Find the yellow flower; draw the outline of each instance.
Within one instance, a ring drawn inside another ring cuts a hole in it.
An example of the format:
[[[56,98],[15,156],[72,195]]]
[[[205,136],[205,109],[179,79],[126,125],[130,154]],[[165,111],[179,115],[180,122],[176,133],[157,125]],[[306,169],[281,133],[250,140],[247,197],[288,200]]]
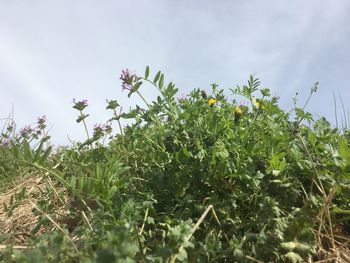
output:
[[[238,122],[240,118],[241,117],[243,112],[242,111],[241,107],[240,106],[236,106],[234,109],[234,120],[235,124],[238,124]]]
[[[210,99],[208,102],[209,106],[213,106],[217,101],[214,99]]]
[[[262,100],[254,98],[253,99],[253,104],[256,108],[260,109],[263,108],[262,101]]]
[[[241,107],[237,106],[234,108],[234,112],[235,116],[241,116],[242,115],[242,111]]]

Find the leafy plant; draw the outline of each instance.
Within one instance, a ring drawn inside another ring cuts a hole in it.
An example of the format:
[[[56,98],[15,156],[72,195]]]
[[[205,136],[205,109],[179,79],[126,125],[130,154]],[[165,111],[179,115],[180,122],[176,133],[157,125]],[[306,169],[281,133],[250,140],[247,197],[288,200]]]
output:
[[[40,201],[40,226],[54,224],[57,230],[38,237],[31,233],[32,248],[21,253],[10,248],[3,255],[4,259],[14,253],[17,262],[35,260],[66,262],[178,262],[303,262],[317,256],[317,247],[335,246],[333,228],[349,229],[349,197],[350,137],[348,131],[341,132],[323,118],[317,120],[305,110],[308,102],[317,89],[317,83],[311,88],[310,95],[302,107],[297,105],[297,97],[293,109],[287,113],[278,106],[278,97],[272,97],[268,88],[260,89],[260,80],[251,75],[246,85],[232,89],[229,97],[217,84],[212,84],[210,92],[198,89],[180,98],[176,98],[178,90],[172,82],[168,83],[160,70],[153,75],[147,66],[143,77],[124,69],[121,75],[122,89],[128,92],[128,96],[140,96],[144,106],[137,105],[128,112],[123,112],[120,104],[115,100],[108,100],[106,109],[112,112],[112,117],[103,124],[95,124],[91,137],[85,120],[90,115],[85,112],[88,105],[86,100],[74,101],[73,108],[79,112],[77,123],[83,123],[87,135],[86,141],[52,151],[51,146],[45,147],[45,139],[39,139],[39,144],[33,145],[32,137],[27,136],[19,141],[12,139],[8,147],[0,147],[0,162],[16,164],[2,169],[14,169],[17,173],[25,169],[42,173],[56,184],[50,188],[60,187],[65,189],[64,194],[57,194],[67,213],[56,221],[52,219],[53,203],[46,199]],[[158,92],[153,101],[147,101],[141,93],[146,84]],[[120,132],[112,132],[115,124]],[[125,119],[129,123],[123,128]]]

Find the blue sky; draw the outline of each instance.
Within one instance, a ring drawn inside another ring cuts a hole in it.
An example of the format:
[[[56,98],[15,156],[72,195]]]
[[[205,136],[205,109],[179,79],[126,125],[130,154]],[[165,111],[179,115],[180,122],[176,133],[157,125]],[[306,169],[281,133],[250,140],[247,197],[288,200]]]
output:
[[[1,93],[0,118],[8,116],[14,106],[15,121],[21,126],[35,121],[37,116],[47,114],[54,144],[68,144],[67,134],[73,140],[84,140],[84,128],[75,123],[76,113],[72,108],[72,99],[88,99],[90,105],[88,111],[91,115],[88,121],[89,127],[106,120],[111,116],[105,110],[105,99],[116,99],[126,108],[141,102],[135,97],[128,101],[126,94],[122,92],[119,77],[122,68],[129,68],[142,75],[147,64],[154,71],[159,69],[163,71],[167,80],[174,81],[182,94],[196,88],[209,89],[210,83],[218,83],[224,90],[243,84],[252,73],[261,79],[263,87],[269,87],[275,95],[281,96],[280,105],[286,109],[292,108],[292,98],[298,90],[300,104],[304,103],[311,87],[315,81],[319,81],[319,90],[312,99],[307,109],[317,116],[325,116],[334,123],[333,92],[340,95],[346,105],[350,98],[350,2],[346,0],[250,1],[186,1],[182,0],[94,1],[85,0],[69,1],[38,1],[0,0],[0,87]],[[152,88],[146,86],[141,90],[150,99],[157,95]]]

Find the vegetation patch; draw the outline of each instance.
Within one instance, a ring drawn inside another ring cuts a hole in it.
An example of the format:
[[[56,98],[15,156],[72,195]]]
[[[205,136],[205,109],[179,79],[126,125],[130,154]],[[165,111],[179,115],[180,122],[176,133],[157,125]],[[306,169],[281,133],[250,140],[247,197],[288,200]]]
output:
[[[11,117],[6,121],[0,140],[0,175],[3,192],[1,196],[0,225],[1,233],[0,260],[7,262],[271,262],[349,262],[350,200],[350,131],[346,128],[334,128],[324,117],[317,120],[305,110],[307,105],[299,106],[298,97],[293,98],[294,106],[290,111],[283,111],[278,104],[279,97],[271,96],[269,89],[260,87],[260,81],[251,75],[246,85],[234,88],[226,93],[215,84],[211,84],[211,92],[196,89],[186,96],[177,97],[178,90],[172,82],[166,83],[163,73],[159,71],[152,77],[148,66],[142,78],[126,69],[121,74],[122,88],[130,96],[139,96],[144,103],[124,113],[117,100],[107,100],[106,110],[111,111],[111,118],[104,123],[95,125],[91,132],[85,121],[89,117],[87,100],[73,100],[73,107],[78,113],[77,122],[85,127],[86,140],[67,147],[52,148],[46,129],[46,116],[40,117],[34,126],[26,126],[18,132]],[[159,93],[153,101],[147,101],[142,94],[142,88],[147,85]],[[318,83],[314,84],[306,101],[316,92]]]

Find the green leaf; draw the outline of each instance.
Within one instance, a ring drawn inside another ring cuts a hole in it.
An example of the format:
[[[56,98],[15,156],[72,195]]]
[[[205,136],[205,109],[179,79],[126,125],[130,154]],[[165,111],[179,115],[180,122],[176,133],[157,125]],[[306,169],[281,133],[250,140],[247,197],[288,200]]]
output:
[[[161,71],[158,71],[153,81],[155,83],[159,80],[161,73]]]
[[[23,143],[23,151],[25,160],[32,162],[34,158],[34,156],[31,148],[27,140],[24,140]]]
[[[89,114],[82,114],[79,116],[78,117],[76,121],[78,123],[79,123],[89,116]]]
[[[116,257],[114,253],[111,249],[102,249],[97,252],[97,257],[96,262],[99,263],[115,263],[117,258]]]
[[[72,176],[70,182],[70,186],[73,192],[76,190],[76,184],[77,180],[76,176]]]
[[[295,263],[299,263],[304,262],[304,261],[300,255],[294,252],[291,251],[289,252],[284,256],[288,261],[289,262]]]
[[[164,76],[165,75],[161,74],[158,85],[160,87],[158,88],[163,88],[164,80]]]
[[[40,164],[46,161],[52,150],[52,146],[49,146],[41,157],[39,161]]]
[[[115,110],[118,106],[120,106],[118,102],[116,101],[118,100],[109,100],[111,101],[107,101],[108,104],[106,108],[107,109]]]
[[[149,77],[150,71],[149,66],[147,66],[145,70],[145,78],[147,79]]]
[[[339,149],[339,154],[344,161],[343,169],[346,170],[350,167],[350,149],[345,138],[340,136],[338,145]]]
[[[350,210],[348,210],[342,209],[338,207],[334,207],[331,211],[332,214],[343,214],[350,215]]]
[[[185,261],[183,260],[187,259],[187,253],[185,249],[183,248],[182,247],[179,251],[179,253],[177,255],[177,259],[180,261]]]
[[[267,97],[270,96],[270,90],[267,88],[263,88],[265,89],[261,89],[260,92],[261,92],[263,96]]]

